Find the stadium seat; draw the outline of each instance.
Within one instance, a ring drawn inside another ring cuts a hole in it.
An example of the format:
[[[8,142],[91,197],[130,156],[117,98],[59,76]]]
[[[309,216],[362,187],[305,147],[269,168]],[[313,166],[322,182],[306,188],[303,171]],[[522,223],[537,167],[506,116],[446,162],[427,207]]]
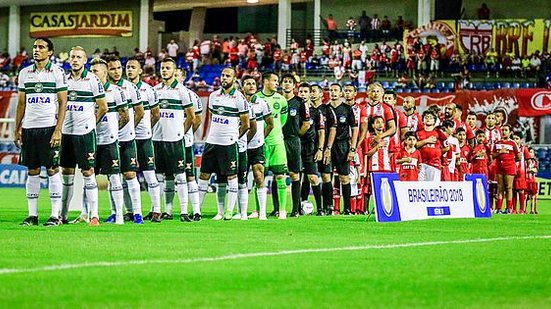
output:
[[[512,84],[512,88],[516,89],[520,88],[520,83],[516,82]]]
[[[436,86],[438,87],[436,88],[442,89],[446,88],[446,83],[444,82],[438,82]]]
[[[505,82],[501,83],[501,88],[505,88],[506,89],[511,88],[511,84],[508,82]]]
[[[544,148],[538,148],[536,151],[537,157],[540,158],[544,158],[546,156],[547,152],[548,151]]]
[[[450,90],[454,90],[455,88],[455,83],[453,82],[449,82],[447,88]]]
[[[404,91],[404,89],[402,88],[397,88],[395,89],[396,93],[403,93]]]

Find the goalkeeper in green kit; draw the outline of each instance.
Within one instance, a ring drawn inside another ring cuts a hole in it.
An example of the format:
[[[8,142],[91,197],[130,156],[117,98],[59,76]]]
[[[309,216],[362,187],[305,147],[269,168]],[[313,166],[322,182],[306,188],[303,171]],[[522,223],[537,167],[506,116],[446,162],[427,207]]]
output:
[[[287,187],[286,183],[287,163],[286,152],[282,129],[287,120],[288,106],[287,100],[280,94],[276,92],[279,84],[279,79],[278,75],[272,72],[265,72],[262,77],[263,89],[256,96],[266,101],[271,109],[273,117],[273,128],[269,134],[265,138],[265,171],[272,170],[277,185],[277,192],[272,192],[273,198],[278,202],[273,205],[279,204],[279,214],[277,214],[278,210],[274,209],[273,215],[278,215],[278,219],[286,219],[287,215],[286,211],[287,199],[286,195]]]

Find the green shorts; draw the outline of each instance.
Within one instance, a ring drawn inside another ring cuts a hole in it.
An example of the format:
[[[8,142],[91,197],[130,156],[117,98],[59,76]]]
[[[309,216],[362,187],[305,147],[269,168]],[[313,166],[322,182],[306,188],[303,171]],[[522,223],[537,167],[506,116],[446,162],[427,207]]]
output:
[[[285,146],[284,141],[280,141],[282,142],[274,145],[266,144],[264,145],[265,149],[265,156],[266,160],[265,167],[265,172],[268,172],[270,170],[275,174],[283,174],[287,172],[287,160]]]
[[[110,144],[97,146],[96,163],[96,174],[101,174],[105,175],[118,174],[120,173],[120,157],[118,141]]]
[[[155,158],[152,140],[150,139],[145,139],[143,140],[136,140],[137,154],[139,168],[141,171],[156,170],[155,162]]]
[[[54,168],[59,166],[60,154],[60,147],[50,147],[50,143],[51,137],[54,131],[55,127],[48,127],[46,128],[40,128],[22,129],[22,146],[19,160],[19,164],[25,166],[30,169],[34,169],[42,167],[49,168]]]
[[[186,165],[185,170],[187,178],[188,177],[194,177],[196,176],[195,165],[195,161],[194,146],[189,146],[191,147],[185,147],[185,161]]]
[[[60,160],[60,166],[67,168],[75,168],[77,164],[80,169],[87,170],[95,167],[96,163],[96,133],[94,129],[90,132],[83,135],[62,134]]]
[[[126,172],[138,171],[138,167],[137,154],[136,144],[134,140],[130,141],[122,142],[119,141],[119,146],[121,162],[121,172],[125,173]]]
[[[302,171],[301,148],[301,143],[299,138],[294,139],[285,139],[286,159],[287,157],[288,170],[294,173],[299,173]]]
[[[172,142],[153,141],[155,155],[156,155],[156,168],[157,173],[170,174],[179,174],[185,172],[185,160],[184,145],[182,140],[178,141]]]
[[[246,151],[244,152],[238,152],[238,167],[237,171],[238,177],[238,184],[247,184],[248,164],[247,156],[248,156]],[[217,176],[217,183],[227,183],[227,176]]]
[[[237,143],[230,145],[219,145],[206,143],[204,149],[201,162],[201,167],[200,169],[201,173],[205,173],[210,174],[214,173],[218,176],[231,176],[237,174],[238,162],[238,148]]]

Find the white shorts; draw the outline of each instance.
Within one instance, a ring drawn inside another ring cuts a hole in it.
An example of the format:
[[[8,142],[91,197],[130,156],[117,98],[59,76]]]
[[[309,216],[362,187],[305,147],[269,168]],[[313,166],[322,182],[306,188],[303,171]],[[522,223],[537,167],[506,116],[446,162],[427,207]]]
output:
[[[421,163],[420,166],[419,171],[419,175],[418,180],[421,181],[441,181],[441,170],[429,165]]]

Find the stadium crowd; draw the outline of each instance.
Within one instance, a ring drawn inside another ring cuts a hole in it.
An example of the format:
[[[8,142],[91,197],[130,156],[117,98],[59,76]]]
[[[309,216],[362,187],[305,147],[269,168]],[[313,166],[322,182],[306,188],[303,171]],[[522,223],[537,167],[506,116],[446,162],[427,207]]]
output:
[[[220,88],[211,93],[205,107],[197,94],[183,84],[185,73],[171,57],[162,58],[160,66],[161,82],[153,87],[142,81],[144,67],[136,57],[129,58],[124,67],[116,55],[92,58],[89,70],[84,67],[88,56],[83,48],[76,46],[69,53],[70,73],[65,76],[63,70],[52,64],[53,44],[48,38],[35,39],[33,50],[34,64],[22,69],[18,81],[20,99],[17,108],[15,142],[21,149],[20,163],[29,168],[26,187],[29,215],[21,225],[38,225],[37,200],[40,189],[40,167],[47,168],[52,211],[45,225],[69,224],[68,207],[74,191],[74,175],[77,164],[84,176],[83,200],[81,215],[71,222],[88,222],[94,226],[99,224],[97,174],[107,175],[111,215],[103,222],[119,224],[129,221],[139,224],[173,219],[175,192],[179,198],[180,222],[201,221],[201,210],[211,175],[216,174],[217,213],[213,220],[251,219],[267,220],[265,174],[273,173],[272,194],[274,208],[270,215],[287,219],[287,175],[291,181],[291,217],[297,217],[312,209],[305,207],[310,191],[314,195],[316,216],[367,214],[371,194],[370,174],[376,172],[397,172],[402,181],[461,181],[470,173],[486,174],[489,183],[491,205],[495,213],[525,214],[528,199],[531,206],[530,213],[536,214],[536,176],[538,163],[533,150],[522,143],[522,135],[503,122],[504,115],[498,112],[487,114],[483,124],[478,124],[475,113],[468,113],[465,123],[461,106],[450,103],[442,110],[435,104],[419,115],[413,96],[404,98],[403,110],[396,108],[397,94],[378,83],[368,85],[368,100],[356,104],[357,88],[351,84],[331,83],[328,99],[318,84],[298,83],[295,75],[264,72],[259,80],[249,74],[238,78],[234,67],[225,67],[220,74]],[[194,165],[194,133],[202,122],[202,115],[207,116],[208,132],[198,174]],[[138,172],[144,175],[152,206],[143,218]],[[249,214],[247,176],[251,169],[254,180],[255,209]],[[189,214],[188,201],[193,208]]]

